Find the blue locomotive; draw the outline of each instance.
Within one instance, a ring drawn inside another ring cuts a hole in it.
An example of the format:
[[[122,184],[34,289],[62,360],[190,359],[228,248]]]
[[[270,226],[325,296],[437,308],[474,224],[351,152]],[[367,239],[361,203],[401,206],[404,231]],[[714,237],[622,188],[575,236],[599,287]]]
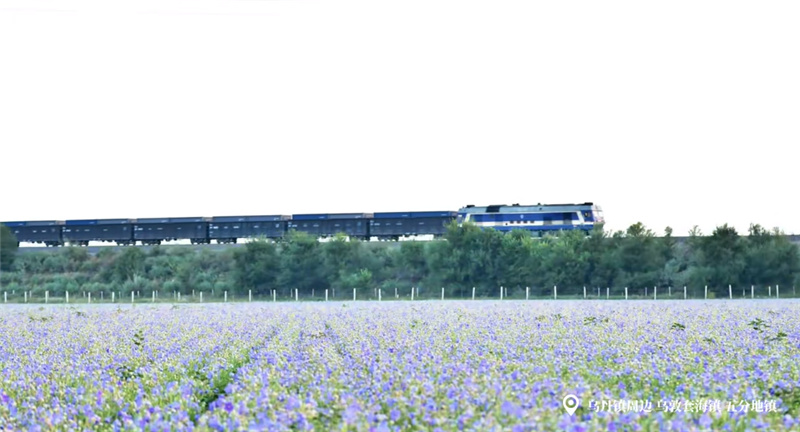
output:
[[[445,234],[447,225],[453,221],[474,223],[480,227],[501,230],[524,229],[539,234],[549,231],[578,229],[588,231],[597,223],[603,222],[600,207],[588,204],[520,206],[516,204],[510,206],[500,205],[481,207],[467,206],[457,211],[439,211],[287,215],[120,219],[3,222],[14,234],[19,242],[42,243],[48,246],[77,245],[87,247],[90,241],[113,242],[119,245],[155,245],[172,240],[190,240],[191,244],[236,243],[238,239],[261,237],[275,240],[283,238],[292,230],[305,232],[320,238],[332,237],[339,232],[356,239],[397,240],[402,237],[429,235],[439,239]]]
[[[529,231],[540,237],[549,232],[567,230],[582,230],[589,233],[596,224],[600,224],[604,222],[601,208],[591,203],[578,204],[522,205],[518,204],[508,205],[492,205],[481,207],[469,205],[460,209],[457,218],[459,224],[467,222],[471,222],[482,228],[490,228],[505,232],[517,229],[521,229]]]

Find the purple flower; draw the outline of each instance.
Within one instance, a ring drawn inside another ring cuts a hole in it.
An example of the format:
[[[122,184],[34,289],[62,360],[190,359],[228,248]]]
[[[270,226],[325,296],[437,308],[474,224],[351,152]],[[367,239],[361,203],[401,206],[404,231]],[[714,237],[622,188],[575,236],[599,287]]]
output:
[[[301,405],[298,399],[294,396],[290,396],[287,401],[286,404],[286,408],[290,410],[294,410],[299,409]]]
[[[517,418],[521,418],[523,415],[523,411],[520,406],[509,401],[504,401],[501,406],[501,410],[503,414],[516,417]]]
[[[710,416],[706,413],[705,413],[700,417],[699,422],[700,426],[704,428],[708,428],[712,425],[712,420]]]
[[[351,405],[343,412],[343,420],[348,424],[353,424],[356,422],[359,411],[359,407],[355,405]]]

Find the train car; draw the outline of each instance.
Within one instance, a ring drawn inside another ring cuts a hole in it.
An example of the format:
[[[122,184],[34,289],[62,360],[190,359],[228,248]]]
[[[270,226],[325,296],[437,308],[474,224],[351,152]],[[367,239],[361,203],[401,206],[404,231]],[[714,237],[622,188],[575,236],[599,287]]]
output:
[[[603,223],[603,217],[601,208],[591,203],[582,204],[526,205],[492,205],[481,207],[469,205],[460,209],[457,218],[459,224],[471,222],[482,228],[490,228],[505,232],[520,229],[530,231],[536,235],[541,236],[548,232],[555,232],[565,230],[582,230],[588,233],[596,224]]]
[[[369,220],[374,215],[370,213],[348,213],[346,214],[310,214],[292,215],[290,220],[287,223],[287,231],[293,230],[305,232],[322,238],[331,237],[339,233],[343,233],[351,238],[362,239],[369,239]]]
[[[83,246],[88,246],[90,241],[115,242],[120,245],[126,245],[133,244],[133,234],[131,221],[128,219],[100,219],[98,220],[67,220],[62,228],[62,238],[65,244]]]
[[[208,233],[209,240],[213,239],[222,244],[227,243],[231,244],[237,242],[239,238],[246,238],[263,237],[271,239],[278,239],[284,237],[287,227],[287,221],[291,220],[291,215],[272,215],[270,216],[219,216],[210,218],[209,222]]]
[[[206,217],[186,217],[184,218],[145,218],[132,220],[133,224],[133,242],[141,241],[143,245],[157,245],[164,241],[188,239],[193,244],[205,244],[209,243],[208,230],[209,223]]]
[[[373,237],[383,240],[396,240],[404,236],[432,235],[436,238],[445,235],[447,224],[454,220],[461,224],[470,222],[486,229],[490,228],[505,232],[520,228],[540,236],[548,232],[567,230],[591,231],[595,225],[604,222],[601,208],[591,203],[578,204],[494,205],[479,207],[468,205],[456,212],[449,211],[317,214],[255,216],[230,216],[178,218],[114,219],[58,221],[1,222],[9,227],[19,242],[43,243],[48,246],[59,246],[65,244],[88,245],[90,241],[113,241],[121,245],[135,244],[156,245],[169,240],[190,240],[192,244],[207,244],[213,239],[220,243],[235,243],[241,238],[263,237],[277,239],[284,237],[289,230],[303,231],[318,238],[331,237],[341,232],[354,239],[367,240]]]
[[[3,222],[11,231],[17,240],[18,244],[23,242],[32,243],[43,243],[47,246],[58,246],[63,245],[62,232],[62,227],[65,221],[21,221],[17,222]]]
[[[446,225],[456,219],[458,213],[454,211],[429,211],[427,212],[388,212],[374,213],[369,226],[371,237],[375,237],[381,240],[397,240],[401,237],[406,236],[433,235],[435,239],[445,234],[446,230]]]

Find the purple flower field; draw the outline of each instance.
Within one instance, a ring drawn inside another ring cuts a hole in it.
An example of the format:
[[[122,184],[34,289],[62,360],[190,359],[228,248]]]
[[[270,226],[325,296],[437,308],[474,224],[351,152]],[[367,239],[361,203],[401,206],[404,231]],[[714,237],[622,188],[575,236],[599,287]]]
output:
[[[453,431],[611,431],[800,430],[800,301],[501,301],[270,303],[183,305],[3,306],[0,312],[0,430],[176,430]],[[579,406],[571,416],[561,403],[568,393],[579,397]]]

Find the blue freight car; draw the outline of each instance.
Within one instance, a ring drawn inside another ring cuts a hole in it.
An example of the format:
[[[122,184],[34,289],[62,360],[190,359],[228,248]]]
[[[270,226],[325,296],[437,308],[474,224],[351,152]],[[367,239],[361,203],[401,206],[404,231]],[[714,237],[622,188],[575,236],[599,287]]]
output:
[[[278,239],[283,237],[286,233],[287,221],[292,219],[290,215],[272,215],[270,216],[219,216],[210,218],[209,223],[208,234],[209,240],[214,239],[220,244],[229,243],[236,243],[239,238],[250,238],[263,237],[271,239]]]
[[[406,236],[432,235],[436,238],[441,237],[446,231],[446,225],[457,218],[457,212],[451,211],[428,211],[426,212],[392,212],[374,213],[369,226],[371,237],[375,237],[379,240],[397,240],[401,237]]]
[[[369,220],[373,217],[373,213],[342,213],[338,214],[307,214],[293,215],[287,224],[287,231],[299,231],[323,238],[331,237],[339,233],[343,233],[351,238],[364,239],[369,239]]]
[[[132,225],[130,219],[100,219],[98,220],[67,220],[62,228],[62,236],[63,242],[70,245],[87,246],[90,241],[115,242],[118,244],[132,244]]]
[[[143,245],[157,245],[164,241],[175,240],[190,240],[192,244],[205,244],[209,243],[207,218],[201,217],[191,217],[187,218],[145,218],[132,220],[133,224],[133,242],[141,241]]]
[[[65,221],[19,221],[17,222],[2,222],[11,230],[18,242],[41,243],[52,247],[63,245],[61,228]]]

